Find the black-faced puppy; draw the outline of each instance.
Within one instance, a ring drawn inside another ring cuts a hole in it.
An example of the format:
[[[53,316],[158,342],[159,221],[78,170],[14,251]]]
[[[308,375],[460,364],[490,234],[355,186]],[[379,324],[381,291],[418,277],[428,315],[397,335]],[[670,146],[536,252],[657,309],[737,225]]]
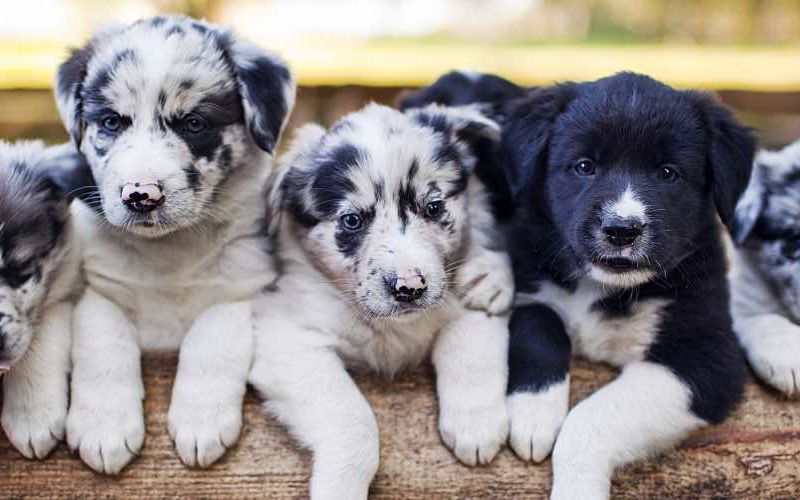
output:
[[[3,391],[2,426],[10,442],[27,458],[44,458],[63,437],[67,413],[70,331],[73,302],[80,290],[79,249],[72,230],[69,212],[70,189],[61,184],[62,175],[81,169],[84,159],[69,145],[46,148],[42,142],[22,142],[11,144],[0,141],[0,372],[4,372],[2,383]]]
[[[508,303],[514,292],[509,259],[486,248],[495,240],[495,226],[483,184],[471,173],[476,162],[470,147],[476,139],[499,140],[499,126],[473,109],[442,109],[434,107],[402,113],[380,105],[371,105],[342,119],[329,130],[313,124],[302,127],[282,161],[282,180],[275,183],[282,214],[277,234],[284,273],[275,288],[255,300],[256,356],[251,381],[267,398],[267,407],[315,454],[310,489],[312,499],[364,499],[378,465],[379,445],[375,416],[346,369],[358,367],[390,376],[431,356],[436,369],[440,435],[459,459],[470,466],[491,461],[507,437],[505,394],[507,367],[507,317],[467,308],[474,297],[490,312],[498,301]],[[492,290],[462,297],[462,288],[482,289],[493,282]],[[473,276],[461,272],[475,266],[483,271]]]
[[[519,299],[511,319],[508,397],[511,447],[524,460],[542,461],[553,449],[553,498],[607,498],[614,469],[674,444],[695,428],[724,419],[741,397],[745,372],[743,357],[731,328],[725,258],[718,219],[730,225],[736,200],[747,184],[754,150],[753,136],[725,108],[704,94],[673,89],[646,76],[624,73],[590,83],[567,83],[529,91],[525,97],[493,104],[506,116],[503,138],[510,187],[517,207],[508,232]],[[568,412],[569,365],[572,353],[624,368],[618,378]]]
[[[765,381],[788,396],[795,397],[800,393],[800,140],[779,151],[760,151],[756,156],[752,178],[748,187],[737,206],[735,222],[735,237],[741,248],[728,247],[732,264],[730,272],[734,326],[754,371]]]
[[[263,196],[273,151],[294,100],[294,83],[284,62],[218,26],[178,16],[153,18],[101,31],[59,67],[55,96],[64,122],[88,160],[95,185],[74,207],[75,224],[86,244],[83,260],[89,287],[76,307],[73,349],[72,401],[67,424],[68,442],[96,472],[118,473],[138,452],[144,442],[143,397],[139,360],[140,350],[180,350],[180,360],[168,418],[169,430],[182,461],[189,465],[208,466],[236,441],[241,427],[241,405],[252,346],[249,299],[277,277],[268,257]]]

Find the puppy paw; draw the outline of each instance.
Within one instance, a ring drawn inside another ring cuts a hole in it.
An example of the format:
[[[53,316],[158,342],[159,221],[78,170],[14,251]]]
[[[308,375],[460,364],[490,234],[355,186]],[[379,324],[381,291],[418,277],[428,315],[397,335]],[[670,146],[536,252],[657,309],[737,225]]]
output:
[[[559,382],[538,393],[520,392],[512,394],[507,398],[510,425],[509,442],[512,449],[519,458],[525,461],[542,462],[551,453],[557,436],[568,410],[568,382]]]
[[[481,465],[490,463],[498,452],[508,437],[508,416],[506,407],[501,400],[496,403],[488,406],[442,407],[440,412],[439,423],[440,433],[444,442],[453,452],[460,461],[469,466]]]
[[[761,379],[787,396],[795,398],[800,397],[800,326],[780,324],[778,328],[771,331],[764,331],[756,338],[747,343],[746,350],[750,364]]]
[[[28,459],[44,459],[64,437],[67,414],[67,393],[49,399],[44,391],[39,393],[19,394],[14,391],[5,390],[4,395],[4,401],[2,411],[2,426],[6,435],[13,446]]]
[[[196,401],[184,401],[175,401],[171,404],[168,416],[168,429],[182,462],[186,465],[192,467],[207,467],[211,465],[224,455],[228,448],[234,445],[238,439],[242,426],[242,414],[241,405],[231,404],[224,404],[212,405]]]
[[[464,292],[463,304],[470,309],[486,311],[490,314],[495,315],[505,312],[511,307],[514,293],[513,278],[510,267],[505,256],[497,252],[485,251],[479,255],[469,259],[457,272],[457,281]]]
[[[145,431],[141,401],[125,401],[108,398],[101,404],[87,404],[78,402],[74,403],[68,414],[66,428],[68,445],[87,465],[98,473],[117,474],[139,454],[145,438]]]

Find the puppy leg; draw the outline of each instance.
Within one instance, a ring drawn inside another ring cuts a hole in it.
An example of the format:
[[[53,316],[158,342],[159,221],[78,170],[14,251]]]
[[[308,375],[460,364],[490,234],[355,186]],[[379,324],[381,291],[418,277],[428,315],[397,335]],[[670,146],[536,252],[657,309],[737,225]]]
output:
[[[510,444],[515,453],[525,461],[541,462],[549,455],[568,410],[569,396],[569,367],[571,352],[571,344],[562,321],[554,311],[545,305],[535,304],[515,308],[510,324],[508,404],[510,423]]]
[[[44,459],[64,436],[68,405],[69,389],[68,385],[71,324],[73,305],[63,301],[45,310],[27,353],[3,379],[2,425],[9,440],[26,458]]]
[[[238,439],[242,425],[242,404],[246,389],[247,377],[251,367],[253,346],[251,309],[249,301],[215,306],[199,316],[185,338],[181,346],[179,363],[168,416],[168,427],[182,461],[189,466],[207,467],[220,458]]]
[[[456,280],[464,293],[463,304],[469,309],[485,311],[491,314],[496,315],[505,312],[512,306],[514,288],[510,260],[505,253],[481,248],[476,250],[458,270],[456,274]]]
[[[470,311],[444,328],[437,339],[432,356],[437,375],[437,388],[439,403],[439,427],[443,441],[463,463],[468,465],[487,464],[492,460],[508,437],[508,417],[504,399],[507,376],[508,330],[506,317],[491,317],[482,312]]]
[[[250,381],[267,399],[265,408],[291,430],[294,436],[313,452],[313,469],[310,484],[310,499],[315,500],[362,500],[367,498],[368,490],[379,464],[379,433],[373,412],[346,370],[340,358],[326,346],[327,342],[315,333],[278,321],[271,325],[258,328],[256,357]]]
[[[141,377],[140,352],[134,336],[134,326],[119,307],[91,289],[88,289],[75,308],[73,324],[71,404],[67,420],[67,440],[71,449],[78,451],[83,461],[98,473],[116,474],[136,456],[143,445],[145,434],[142,403],[145,394]]]
[[[738,319],[735,323],[735,329],[747,356],[749,363],[760,378],[789,397],[800,397],[800,326],[791,322],[788,318],[774,313],[769,313]]]
[[[676,444],[690,432],[706,424],[691,411],[692,392],[668,367],[650,362],[636,362],[626,367],[617,379],[577,405],[566,418],[553,451],[553,480],[552,499],[609,499],[611,476],[617,467],[644,458]]]

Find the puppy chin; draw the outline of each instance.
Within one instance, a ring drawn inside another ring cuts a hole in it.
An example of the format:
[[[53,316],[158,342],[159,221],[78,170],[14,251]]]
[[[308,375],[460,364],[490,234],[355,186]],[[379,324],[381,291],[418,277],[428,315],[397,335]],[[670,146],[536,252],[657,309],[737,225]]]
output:
[[[591,264],[589,267],[589,277],[598,282],[605,285],[621,288],[628,288],[643,284],[652,280],[656,273],[651,270],[642,268],[625,271],[616,271],[608,269],[599,264]]]

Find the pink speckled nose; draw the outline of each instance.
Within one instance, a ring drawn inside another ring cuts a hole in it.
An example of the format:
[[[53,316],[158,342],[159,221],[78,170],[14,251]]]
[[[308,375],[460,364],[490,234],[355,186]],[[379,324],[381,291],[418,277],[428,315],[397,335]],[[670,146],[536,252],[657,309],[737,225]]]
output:
[[[130,181],[124,184],[121,190],[121,201],[128,209],[137,212],[147,212],[154,209],[165,201],[165,196],[159,182],[154,178],[145,178],[135,181]]]
[[[419,271],[415,269],[410,269],[405,272],[396,276],[388,276],[385,280],[390,293],[397,301],[407,303],[412,302],[420,298],[424,293],[426,289],[426,281]]]

